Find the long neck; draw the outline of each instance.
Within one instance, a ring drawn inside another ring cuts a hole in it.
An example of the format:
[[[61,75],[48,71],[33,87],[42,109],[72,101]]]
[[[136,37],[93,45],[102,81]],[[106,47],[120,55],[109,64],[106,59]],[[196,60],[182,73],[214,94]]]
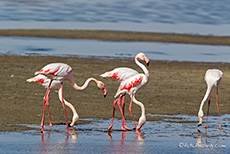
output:
[[[203,107],[204,104],[209,96],[210,92],[211,92],[212,86],[211,87],[208,83],[207,85],[207,89],[204,97],[202,101],[200,106],[200,110],[198,111],[201,111]]]
[[[73,77],[72,71],[69,75],[69,78],[68,79],[71,83],[73,87],[77,90],[84,90],[88,85],[90,81],[94,81],[95,83],[99,82],[94,78],[88,78],[82,86],[78,86],[75,81]]]
[[[149,77],[149,73],[147,69],[143,64],[139,62],[137,57],[135,57],[135,61],[138,66],[141,67],[145,74],[148,79]]]
[[[133,102],[139,106],[140,106],[141,110],[141,116],[145,116],[145,107],[144,106],[140,101],[136,100],[135,96],[133,96]]]
[[[63,97],[64,104],[69,107],[72,111],[74,115],[77,114],[77,113],[74,107],[71,103],[67,102]],[[62,98],[63,96],[61,88],[60,88],[58,92],[59,99],[62,103]]]

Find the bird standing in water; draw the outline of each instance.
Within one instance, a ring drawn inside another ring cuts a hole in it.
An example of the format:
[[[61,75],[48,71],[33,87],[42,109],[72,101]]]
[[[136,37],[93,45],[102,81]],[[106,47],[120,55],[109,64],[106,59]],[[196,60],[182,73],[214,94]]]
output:
[[[217,129],[222,129],[220,119],[219,109],[218,98],[218,85],[219,85],[221,80],[223,76],[223,72],[221,70],[217,69],[208,69],[206,72],[205,76],[205,80],[207,85],[207,89],[204,97],[201,103],[200,108],[198,113],[199,121],[198,127],[202,125],[202,119],[204,115],[203,110],[203,106],[207,99],[208,99],[208,107],[207,114],[206,123],[204,127],[207,128],[207,123],[209,111],[210,101],[210,93],[213,86],[216,86],[216,102],[218,115],[219,121],[219,128]]]
[[[62,63],[52,63],[43,67],[42,69],[35,73],[35,75],[39,75],[40,74],[44,75],[50,79],[50,81],[48,85],[48,87],[43,100],[43,115],[41,123],[41,133],[44,133],[44,126],[45,110],[46,106],[50,105],[48,103],[49,95],[52,83],[52,82],[56,81],[60,81],[61,85],[61,86],[59,90],[59,97],[63,105],[64,112],[66,121],[67,129],[67,133],[72,134],[69,130],[68,122],[65,107],[65,103],[63,95],[63,84],[65,80],[69,80],[74,89],[79,90],[84,90],[88,85],[90,81],[94,81],[97,85],[97,87],[103,91],[104,95],[104,98],[107,94],[107,91],[103,82],[99,81],[94,78],[91,78],[87,79],[83,86],[78,86],[75,81],[73,76],[72,69],[69,65]]]
[[[129,109],[131,115],[134,122],[135,128],[137,132],[143,126],[146,121],[145,112],[145,108],[143,104],[140,101],[136,100],[135,95],[136,91],[147,83],[149,79],[149,73],[147,69],[143,64],[139,62],[139,59],[144,61],[148,64],[149,64],[149,60],[144,53],[138,53],[135,57],[135,63],[140,67],[141,67],[144,72],[144,75],[143,73],[139,73],[135,70],[128,68],[124,67],[116,68],[113,70],[102,74],[99,76],[113,78],[118,80],[121,82],[119,87],[115,95],[116,100],[114,101],[113,106],[113,113],[112,120],[111,124],[108,129],[110,132],[111,128],[112,130],[116,104],[118,104],[122,117],[122,130],[131,130],[131,129],[127,127],[124,116],[124,109],[125,103],[124,99],[126,94],[129,94],[131,99]],[[132,113],[132,102],[133,102],[139,106],[140,106],[141,110],[141,116],[139,119],[139,123],[137,127]],[[120,103],[122,99],[122,109]]]

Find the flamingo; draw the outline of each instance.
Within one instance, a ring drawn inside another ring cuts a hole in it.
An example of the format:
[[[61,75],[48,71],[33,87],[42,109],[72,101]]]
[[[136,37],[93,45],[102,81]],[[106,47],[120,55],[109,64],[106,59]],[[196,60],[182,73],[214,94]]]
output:
[[[79,90],[84,90],[88,85],[90,81],[94,81],[97,85],[97,87],[103,91],[104,95],[105,98],[107,94],[107,91],[103,82],[99,81],[94,78],[91,78],[87,79],[83,86],[78,86],[75,81],[73,76],[72,69],[69,65],[62,63],[52,63],[45,66],[40,70],[36,72],[35,71],[35,75],[39,75],[40,74],[44,75],[50,79],[50,81],[46,92],[43,101],[43,115],[41,123],[41,133],[46,133],[44,132],[44,128],[45,110],[46,106],[49,106],[48,102],[49,96],[50,91],[52,83],[53,82],[59,81],[61,83],[61,87],[59,89],[59,97],[63,105],[64,112],[66,121],[67,128],[67,132],[68,134],[72,134],[69,130],[68,122],[65,107],[65,102],[63,96],[63,84],[65,80],[69,80],[74,89]]]
[[[200,108],[198,113],[199,121],[198,127],[202,125],[202,119],[204,115],[203,110],[202,111],[203,106],[207,99],[208,99],[208,105],[207,114],[206,123],[204,127],[207,128],[207,123],[209,111],[210,101],[210,93],[213,86],[216,86],[216,102],[218,115],[219,121],[219,125],[218,129],[222,129],[220,119],[219,109],[218,100],[218,85],[219,85],[221,80],[223,76],[223,72],[221,70],[217,69],[208,69],[206,72],[205,76],[205,80],[207,85],[207,89],[204,97],[201,103]]]
[[[50,81],[51,80],[47,77],[41,74],[37,75],[37,76],[27,79],[27,82],[37,82],[39,83],[46,88],[48,88]],[[70,125],[71,127],[75,125],[74,124],[79,120],[79,117],[76,111],[76,110],[72,104],[68,102],[64,99],[62,100],[64,100],[64,104],[69,107],[72,111],[73,113],[72,121]],[[61,92],[61,82],[57,80],[54,80],[51,85],[50,88],[50,89],[54,89],[58,90],[58,93],[59,99],[62,103]],[[46,104],[48,109],[49,120],[50,126],[53,126],[51,120],[50,112],[49,107],[49,105],[48,100]]]
[[[125,104],[124,99],[126,94],[129,94],[131,99],[129,109],[131,115],[134,122],[135,127],[137,134],[139,130],[146,122],[145,112],[145,108],[143,104],[140,101],[136,100],[135,95],[136,91],[147,83],[149,79],[149,73],[146,67],[141,63],[140,63],[138,59],[143,60],[147,63],[147,67],[149,64],[149,60],[144,53],[138,53],[135,57],[135,63],[140,67],[141,67],[144,72],[144,74],[142,73],[138,73],[137,71],[130,68],[124,67],[116,68],[112,71],[106,72],[100,75],[102,77],[107,77],[116,79],[120,81],[121,82],[119,87],[114,97],[117,98],[114,102],[113,105],[113,113],[111,125],[109,126],[108,131],[111,131],[113,124],[115,112],[115,108],[116,104],[118,104],[122,117],[122,130],[131,130],[126,124],[124,116],[124,108]],[[132,102],[133,102],[138,105],[141,109],[141,116],[139,119],[139,123],[137,127],[132,113]],[[122,98],[122,110],[120,104]]]

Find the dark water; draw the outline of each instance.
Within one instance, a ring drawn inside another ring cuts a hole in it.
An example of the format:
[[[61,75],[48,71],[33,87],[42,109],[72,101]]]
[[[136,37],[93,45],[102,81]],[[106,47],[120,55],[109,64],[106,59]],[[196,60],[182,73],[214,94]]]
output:
[[[221,116],[223,130],[221,131],[217,130],[218,124],[218,117],[214,116],[209,116],[208,123],[209,128],[206,131],[202,126],[197,130],[198,116],[182,115],[173,116],[165,115],[147,115],[147,120],[149,116],[160,116],[165,118],[159,121],[148,121],[141,130],[141,134],[137,135],[135,131],[120,131],[121,124],[121,120],[115,119],[113,128],[111,133],[106,132],[111,120],[95,119],[80,119],[84,121],[89,121],[85,124],[76,124],[71,131],[76,133],[73,135],[66,135],[66,125],[60,125],[54,126],[50,129],[46,125],[46,134],[42,135],[40,133],[40,125],[33,125],[25,124],[20,126],[30,128],[32,129],[28,131],[14,132],[4,132],[0,133],[0,152],[3,153],[76,153],[169,153],[208,153],[206,154],[215,153],[229,153],[230,147],[230,119],[228,114]],[[134,126],[132,121],[127,121],[127,125],[132,128]]]

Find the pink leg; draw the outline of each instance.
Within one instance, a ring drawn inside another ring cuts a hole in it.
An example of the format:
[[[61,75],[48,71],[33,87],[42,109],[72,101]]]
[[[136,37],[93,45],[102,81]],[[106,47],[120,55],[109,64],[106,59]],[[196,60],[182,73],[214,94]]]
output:
[[[43,114],[41,124],[41,133],[45,133],[44,128],[44,122],[45,116],[45,112],[46,104],[45,106],[46,102],[44,98],[43,103]]]
[[[125,130],[132,130],[128,127],[127,126],[127,125],[125,121],[125,118],[122,118],[122,129]],[[124,115],[125,101],[124,102],[125,98],[125,94],[123,95],[122,96],[122,107],[123,117]]]
[[[51,121],[51,116],[49,106],[48,104],[47,106],[49,118],[49,125],[52,126],[53,126],[52,122]]]
[[[113,126],[113,124],[115,113],[115,109],[117,101],[121,98],[119,98],[115,100],[113,104],[113,114],[111,124],[108,129],[108,131],[112,131],[111,130]]]
[[[132,112],[132,102],[134,94],[132,94],[130,103],[129,110],[133,120],[135,127],[136,128],[137,128],[134,118]],[[137,130],[138,129],[136,129],[136,130]]]
[[[49,106],[49,95],[50,91],[49,91],[44,98],[46,101],[46,103],[45,103],[47,107],[48,111],[49,119],[49,125],[52,126],[53,126],[52,122],[51,121],[51,116]]]
[[[119,107],[122,117],[122,129],[125,130],[127,129],[125,128],[128,128],[125,121],[124,114],[121,107],[120,101],[121,99],[124,95],[121,95],[119,98],[118,102],[117,103]],[[125,127],[123,127],[123,122],[124,124]],[[131,130],[131,129],[130,128],[130,130]]]
[[[220,116],[219,111],[218,98],[218,85],[216,88],[217,93],[216,91],[216,102],[218,115],[219,121],[219,125],[218,129],[221,129],[219,130],[223,129],[221,126]]]
[[[50,86],[52,82],[52,80],[51,80],[48,87],[45,95],[43,99],[43,114],[41,124],[41,133],[45,133],[44,129],[44,125],[45,113],[46,104],[47,104],[49,97],[50,90]]]
[[[65,107],[65,104],[63,96],[63,81],[61,84],[61,89],[62,93],[61,98],[62,96],[62,103],[63,107],[66,120],[67,129],[67,133],[70,134],[75,134],[69,131],[69,127],[68,122],[67,115]]]
[[[49,125],[52,126],[53,126],[52,122],[51,121],[51,116],[49,106],[49,94],[48,94],[46,99],[47,101],[46,100],[46,105],[48,110],[49,120]],[[49,92],[50,94],[50,91]]]
[[[208,128],[207,125],[208,117],[210,104],[210,96],[209,94],[208,102],[208,106],[207,113],[206,122],[204,128]]]

